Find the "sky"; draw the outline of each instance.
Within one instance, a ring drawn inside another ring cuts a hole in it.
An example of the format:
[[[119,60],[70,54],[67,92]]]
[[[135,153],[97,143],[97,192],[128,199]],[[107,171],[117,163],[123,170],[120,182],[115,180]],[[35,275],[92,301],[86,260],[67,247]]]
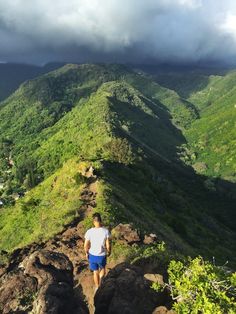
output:
[[[96,0],[0,0],[0,62],[20,62],[41,64],[58,61],[67,62],[98,62],[139,63],[195,63],[199,62],[212,63],[236,63],[236,0],[230,0]]]

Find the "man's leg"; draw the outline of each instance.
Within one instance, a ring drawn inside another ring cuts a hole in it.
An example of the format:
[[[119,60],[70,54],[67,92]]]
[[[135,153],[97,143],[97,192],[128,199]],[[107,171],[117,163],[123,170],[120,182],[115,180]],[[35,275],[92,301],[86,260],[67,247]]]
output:
[[[99,270],[94,270],[93,273],[94,281],[96,289],[97,288],[99,287],[100,283],[100,277]]]
[[[98,285],[101,285],[102,280],[105,275],[106,271],[106,261],[107,263],[106,258],[106,256],[103,256],[101,259],[101,261],[99,265],[100,269],[99,275],[100,279],[100,284]]]
[[[100,286],[103,277],[104,277],[106,269],[105,270],[105,265],[104,268],[101,268],[99,273],[99,277],[100,281],[99,279],[99,284]]]

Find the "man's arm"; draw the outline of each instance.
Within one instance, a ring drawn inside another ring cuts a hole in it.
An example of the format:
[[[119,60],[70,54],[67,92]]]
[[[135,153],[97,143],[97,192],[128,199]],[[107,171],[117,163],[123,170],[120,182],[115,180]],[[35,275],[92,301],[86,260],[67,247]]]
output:
[[[106,245],[107,255],[109,256],[111,253],[111,244],[110,237],[107,237],[106,240]]]
[[[86,256],[87,260],[88,258],[88,253],[90,246],[90,240],[86,239],[85,240],[84,245],[84,249]]]

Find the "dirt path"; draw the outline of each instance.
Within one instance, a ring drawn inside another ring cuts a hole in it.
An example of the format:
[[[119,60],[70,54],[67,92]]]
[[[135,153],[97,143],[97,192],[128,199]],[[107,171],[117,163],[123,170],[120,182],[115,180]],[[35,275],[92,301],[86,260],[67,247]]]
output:
[[[93,286],[93,280],[91,272],[88,269],[88,262],[85,258],[84,250],[83,248],[85,229],[83,225],[83,219],[89,215],[93,210],[96,205],[96,200],[98,180],[96,176],[92,174],[88,171],[85,175],[87,178],[87,182],[81,193],[80,197],[82,204],[79,209],[80,216],[68,225],[66,227],[63,231],[56,235],[53,239],[46,242],[44,248],[46,249],[63,253],[68,256],[71,261],[73,265],[74,271],[74,291],[75,295],[77,295],[79,299],[83,298],[86,304],[89,309],[90,314],[94,313],[93,299],[94,295]]]
[[[83,249],[85,229],[83,222],[84,218],[91,214],[96,206],[96,199],[98,187],[98,179],[96,175],[94,175],[94,169],[91,167],[83,174],[86,178],[86,182],[80,195],[80,200],[82,201],[82,205],[78,209],[78,216],[73,221],[66,225],[62,231],[58,233],[50,239],[44,242],[38,243],[33,243],[21,249],[17,249],[12,253],[10,263],[0,271],[0,275],[3,274],[20,270],[19,266],[25,258],[35,252],[43,249],[51,251],[65,254],[73,264],[73,270],[74,292],[77,306],[72,314],[78,314],[78,309],[81,309],[81,300],[84,300],[84,305],[85,313],[94,313],[94,288],[93,277],[88,267],[88,262],[85,258],[85,254]]]

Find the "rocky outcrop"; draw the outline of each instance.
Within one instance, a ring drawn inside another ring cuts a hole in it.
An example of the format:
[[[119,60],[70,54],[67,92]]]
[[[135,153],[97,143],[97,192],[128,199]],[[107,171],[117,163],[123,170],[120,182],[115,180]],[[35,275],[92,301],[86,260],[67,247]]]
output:
[[[171,302],[168,291],[157,293],[149,287],[153,282],[157,282],[162,286],[164,283],[162,275],[158,274],[156,269],[145,264],[129,265],[121,259],[109,262],[107,266],[108,273],[95,296],[96,311],[94,305],[94,288],[92,272],[88,268],[88,262],[85,258],[83,247],[84,227],[82,221],[67,226],[64,230],[44,243],[36,243],[14,251],[11,256],[9,263],[0,279],[0,302],[2,306],[1,313],[29,313],[40,314],[53,313],[58,314],[97,313],[144,313],[163,313],[165,307],[169,312]],[[154,234],[146,235],[143,242],[137,231],[129,224],[120,224],[112,230],[113,239],[129,245],[147,243],[152,243],[157,240]]]
[[[162,286],[164,286],[164,282],[163,277],[161,274],[158,274],[146,273],[144,276],[146,279],[152,282],[157,283]]]
[[[95,314],[119,314],[124,313],[148,314],[152,313],[157,306],[169,304],[171,300],[167,289],[162,292],[156,292],[150,288],[152,281],[146,278],[141,268],[136,266],[125,263],[122,263],[113,268],[104,279],[102,284],[95,296]]]
[[[164,306],[158,306],[157,309],[156,307],[152,313],[153,314],[178,314],[173,310],[169,310]]]
[[[61,312],[66,313],[73,310],[75,306],[73,295],[73,268],[72,264],[66,255],[57,252],[53,252],[45,250],[36,251],[23,261],[20,266],[24,268],[24,274],[37,279],[37,287],[38,291],[36,300],[33,303],[33,312],[42,314],[51,313],[59,313]]]
[[[151,244],[156,242],[157,241],[157,237],[156,234],[150,233],[152,234],[146,235],[144,237],[143,243],[146,244]]]
[[[30,277],[26,275],[21,270],[6,274],[0,278],[0,313],[4,314],[11,313],[28,313],[28,311],[32,310],[32,303],[34,299],[37,292],[37,282],[35,278]]]
[[[44,243],[36,243],[14,251],[11,256],[9,265],[4,270],[5,274],[0,277],[0,302],[3,306],[2,313],[22,312],[27,314],[29,310],[36,314],[53,313],[57,314],[94,313],[94,288],[92,272],[88,268],[88,262],[85,258],[83,247],[84,227],[81,221],[67,227],[55,236]],[[128,313],[150,313],[159,306],[169,306],[169,297],[167,291],[163,293],[156,293],[150,286],[152,282],[157,282],[162,285],[164,284],[162,275],[155,273],[157,271],[148,265],[137,264],[136,266],[123,263],[124,259],[108,262],[107,268],[108,274],[105,278],[101,288],[97,292],[95,297],[96,313],[123,313],[123,308]],[[142,242],[138,232],[129,224],[120,224],[112,230],[113,238],[117,241],[131,245]],[[143,242],[151,243],[156,240],[155,234],[146,235]]]
[[[80,313],[84,314],[88,312],[81,299],[79,299],[78,294],[75,298],[73,287],[74,286],[73,275],[73,265],[66,255],[61,253],[44,250],[39,250],[31,254],[27,257],[12,271],[3,275],[0,279],[0,295],[1,313],[29,313],[39,314]]]
[[[112,229],[112,237],[115,239],[127,242],[129,244],[131,244],[136,243],[141,241],[140,237],[138,234],[137,230],[133,229],[131,225],[129,224],[123,224],[121,223],[116,226],[116,227]]]

